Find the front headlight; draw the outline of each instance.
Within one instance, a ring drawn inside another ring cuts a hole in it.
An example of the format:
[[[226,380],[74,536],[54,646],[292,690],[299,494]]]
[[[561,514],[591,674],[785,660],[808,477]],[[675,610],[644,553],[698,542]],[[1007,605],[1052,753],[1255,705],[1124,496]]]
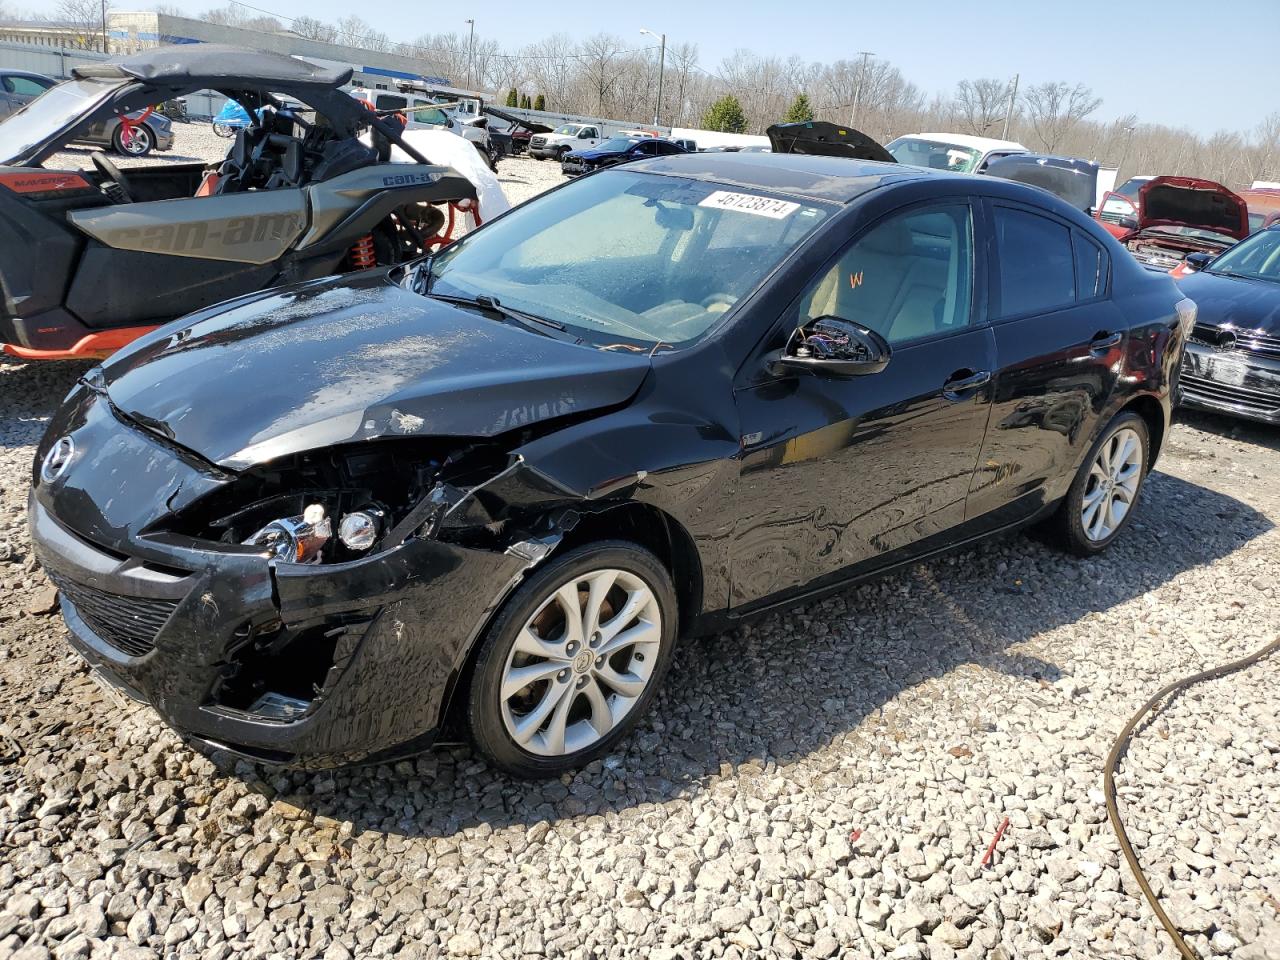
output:
[[[306,507],[302,515],[277,519],[263,527],[243,543],[247,545],[267,547],[274,559],[281,562],[298,563],[319,563],[324,546],[332,535],[332,526],[321,504],[311,504]]]

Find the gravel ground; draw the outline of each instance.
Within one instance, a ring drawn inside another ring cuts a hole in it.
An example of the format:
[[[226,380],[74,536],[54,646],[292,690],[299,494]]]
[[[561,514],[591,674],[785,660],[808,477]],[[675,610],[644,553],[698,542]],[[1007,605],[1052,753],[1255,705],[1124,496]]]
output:
[[[619,753],[561,781],[527,785],[495,774],[463,747],[396,764],[321,775],[290,774],[189,751],[144,708],[103,693],[68,649],[50,589],[33,562],[24,521],[27,475],[44,419],[84,366],[0,364],[0,956],[24,957],[652,957],[1175,957],[1123,862],[1103,809],[1102,764],[1112,740],[1135,709],[1164,683],[1254,650],[1276,635],[1280,556],[1280,432],[1195,414],[1181,416],[1130,530],[1107,555],[1089,562],[1066,557],[1023,535],[1000,540],[683,647],[651,715]],[[1187,692],[1140,729],[1118,776],[1122,812],[1135,845],[1171,913],[1200,953],[1252,960],[1280,957],[1280,702],[1276,658]],[[517,200],[561,179],[555,165],[524,160],[502,164],[503,183]],[[1010,822],[988,870],[978,865],[1004,817]]]

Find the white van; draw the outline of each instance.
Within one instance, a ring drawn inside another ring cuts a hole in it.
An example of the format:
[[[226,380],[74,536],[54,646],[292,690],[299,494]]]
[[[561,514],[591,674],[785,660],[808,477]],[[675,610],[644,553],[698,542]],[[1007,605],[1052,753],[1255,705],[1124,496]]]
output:
[[[961,173],[984,173],[989,162],[1000,157],[1030,152],[1021,143],[962,134],[938,133],[921,133],[899,137],[886,145],[886,149],[900,163]]]

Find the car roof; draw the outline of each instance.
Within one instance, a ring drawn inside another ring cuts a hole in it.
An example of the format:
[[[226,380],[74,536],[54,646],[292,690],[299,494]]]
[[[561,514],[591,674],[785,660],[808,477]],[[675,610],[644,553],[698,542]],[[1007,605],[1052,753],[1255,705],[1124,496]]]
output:
[[[300,59],[273,53],[247,50],[229,45],[201,43],[156,47],[117,60],[79,65],[72,68],[72,75],[80,79],[130,79],[161,86],[189,86],[203,83],[216,90],[249,82],[270,84],[281,89],[314,88],[337,88],[349,82],[353,69],[331,70]]]
[[[846,203],[883,184],[940,176],[955,177],[955,174],[902,165],[815,155],[740,152],[690,153],[633,161],[625,166],[627,170],[679,177],[786,194],[819,201]]]
[[[56,84],[58,81],[54,78],[48,76],[37,72],[17,69],[0,68],[0,74],[7,76],[16,76],[47,81]]]
[[[940,142],[987,151],[1001,149],[1007,149],[1024,151],[1028,148],[1017,142],[995,139],[963,134],[935,132],[931,133],[917,133],[904,135],[898,139],[920,139]]]
[[[1266,211],[1280,210],[1280,190],[1268,189],[1249,189],[1234,191],[1238,196],[1245,200],[1247,205],[1251,210]]]

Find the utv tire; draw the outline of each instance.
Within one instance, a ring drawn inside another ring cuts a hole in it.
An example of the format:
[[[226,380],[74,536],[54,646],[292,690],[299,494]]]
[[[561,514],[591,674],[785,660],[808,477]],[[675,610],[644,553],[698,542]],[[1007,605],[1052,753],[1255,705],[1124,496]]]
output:
[[[1107,425],[1084,459],[1064,500],[1047,525],[1051,539],[1062,548],[1083,557],[1096,555],[1106,549],[1129,523],[1145,482],[1149,458],[1149,434],[1145,419],[1131,411],[1123,411]]]
[[[494,766],[516,777],[530,779],[553,777],[578,768],[607,753],[630,732],[649,707],[670,664],[677,631],[678,605],[670,574],[652,553],[626,541],[613,540],[577,547],[538,570],[507,600],[482,640],[467,696],[466,719],[477,748]]]
[[[123,124],[118,124],[112,136],[112,146],[114,151],[121,156],[133,158],[144,157],[152,152],[155,142],[155,136],[150,127],[145,124],[138,125],[134,130],[132,138],[126,146],[124,139],[125,128]]]

